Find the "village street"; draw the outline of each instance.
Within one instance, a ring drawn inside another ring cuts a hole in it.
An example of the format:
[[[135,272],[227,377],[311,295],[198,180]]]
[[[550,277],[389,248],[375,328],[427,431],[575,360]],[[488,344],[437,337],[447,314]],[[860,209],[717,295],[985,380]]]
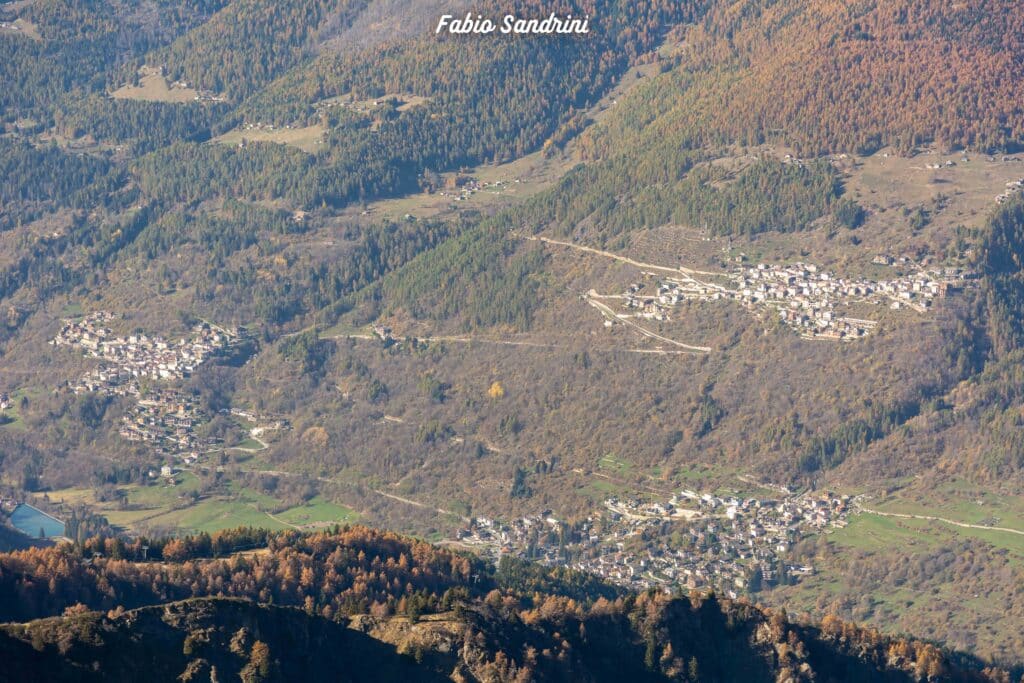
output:
[[[674,309],[684,302],[737,302],[761,317],[778,319],[805,339],[847,342],[865,338],[874,331],[879,321],[849,312],[885,304],[892,310],[908,309],[920,314],[928,313],[937,301],[971,285],[978,275],[962,268],[949,267],[927,270],[905,258],[898,259],[885,255],[877,255],[872,263],[877,265],[907,267],[910,271],[888,280],[875,280],[863,277],[840,277],[809,263],[776,264],[764,263],[714,273],[680,267],[671,267],[642,262],[606,251],[540,236],[521,236],[517,237],[613,259],[641,269],[641,276],[621,294],[600,294],[593,287],[582,297],[606,318],[606,328],[620,323],[649,338],[694,352],[709,353],[710,347],[686,344],[655,332],[632,320],[636,318],[668,322]],[[618,312],[600,300],[622,301],[623,312]],[[727,281],[728,285],[699,279],[695,275],[710,276]],[[659,278],[654,271],[670,274]]]

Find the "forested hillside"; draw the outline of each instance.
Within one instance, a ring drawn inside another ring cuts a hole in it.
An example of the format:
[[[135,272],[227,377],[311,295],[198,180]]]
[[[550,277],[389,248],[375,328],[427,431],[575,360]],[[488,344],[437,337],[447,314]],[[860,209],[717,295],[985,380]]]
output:
[[[688,2],[669,10],[647,4],[605,2],[601,6],[607,17],[600,33],[587,40],[564,38],[549,41],[505,40],[497,44],[487,38],[451,39],[426,38],[339,55],[331,52],[287,74],[242,105],[230,122],[245,121],[285,125],[318,121],[316,104],[344,95],[358,100],[380,98],[387,94],[410,93],[427,99],[426,103],[406,110],[386,103],[369,114],[348,111],[329,117],[324,149],[313,158],[297,153],[284,157],[257,145],[245,150],[219,149],[213,152],[192,145],[173,148],[143,161],[137,175],[149,194],[191,200],[237,191],[258,198],[282,198],[299,207],[342,206],[356,200],[414,192],[425,171],[447,171],[484,162],[508,161],[537,149],[578,111],[592,105],[632,61],[656,45],[666,24],[694,17],[697,11]],[[246,170],[246,183],[234,190],[239,165]]]
[[[260,535],[246,529],[203,538],[149,542],[163,562],[137,562],[140,549],[94,540],[77,549],[28,551],[0,556],[3,579],[15,597],[4,618],[26,618],[66,606],[61,617],[4,626],[0,639],[5,680],[31,675],[53,680],[131,679],[174,680],[182,677],[240,675],[243,680],[288,680],[297,675],[363,680],[471,678],[477,680],[672,680],[677,681],[778,680],[1004,681],[1007,674],[955,657],[921,641],[884,639],[877,633],[831,619],[819,625],[790,622],[786,616],[739,602],[721,602],[712,595],[690,598],[660,594],[618,596],[572,590],[559,575],[504,566],[494,573],[469,559],[407,539],[353,527],[328,536]],[[49,586],[29,587],[44,566],[55,572]],[[220,560],[187,558],[229,553],[241,545],[250,550]],[[97,596],[84,577],[102,582],[104,595]],[[321,604],[333,594],[355,598]],[[228,597],[251,592],[250,600]]]
[[[660,114],[668,114],[656,125],[661,134],[675,137],[691,148],[734,142],[754,144],[768,139],[782,141],[808,156],[833,152],[870,152],[887,145],[906,151],[931,140],[943,146],[982,149],[1016,148],[1021,138],[1020,83],[1012,76],[1020,59],[1021,11],[1017,3],[976,1],[955,4],[928,2],[865,3],[815,2],[782,3],[743,0],[716,4],[695,29],[686,32],[675,69],[653,81],[619,113],[616,124],[605,129],[636,132]],[[600,135],[594,139],[595,150],[609,151]]]
[[[167,66],[170,78],[193,82],[200,88],[224,94],[236,101],[243,99],[261,86],[308,57],[322,31],[342,29],[368,4],[365,0],[312,0],[307,2],[273,3],[260,0],[230,3],[204,24],[180,37],[168,46],[145,57],[148,62]]]
[[[225,3],[217,0],[159,1],[142,8],[138,4],[114,1],[86,2],[63,0],[41,0],[27,5],[20,15],[34,26],[38,38],[6,32],[0,43],[0,70],[5,86],[0,96],[0,120],[8,124],[27,118],[43,129],[56,111],[76,107],[76,101],[91,94],[100,93],[114,81],[122,63],[133,56],[139,56],[204,22]],[[9,9],[0,9],[0,18],[13,20]]]
[[[4,547],[41,546],[0,557],[0,620],[52,620],[10,627],[0,648],[61,680],[99,670],[136,677],[136,651],[159,660],[160,676],[314,677],[368,646],[396,676],[457,674],[466,680],[602,680],[618,670],[637,680],[970,679],[981,664],[915,641],[892,639],[825,618],[834,614],[894,633],[915,633],[1011,668],[1020,662],[1019,562],[1023,558],[1024,158],[1024,8],[1008,0],[841,2],[742,0],[574,0],[557,9],[590,17],[589,35],[434,35],[439,14],[464,11],[459,0],[187,0],[37,0],[0,5],[0,486],[4,519],[23,501],[69,521],[79,546],[56,548],[0,525]],[[337,528],[354,520],[507,559],[498,566],[391,533]],[[750,517],[781,506],[801,509],[771,543]],[[738,600],[795,601],[814,615],[795,624]],[[553,8],[537,0],[500,0],[488,12],[546,17]],[[305,658],[274,619],[293,625],[303,647],[337,648],[329,662]],[[843,507],[842,517],[799,522],[818,498]],[[684,584],[737,599],[683,599]],[[532,566],[519,560],[588,568],[594,575]],[[129,643],[135,623],[155,640]]]
[[[349,258],[370,261],[361,277],[304,256],[287,256],[290,269],[311,271],[301,284],[255,275],[266,271],[248,259],[225,263],[225,258],[256,243],[267,228],[248,217],[225,235],[169,240],[165,233],[182,220],[172,212],[187,207],[186,223],[210,223],[200,202],[232,200],[279,201],[293,208],[316,209],[420,190],[423,175],[487,161],[513,159],[538,148],[567,121],[602,95],[631,61],[652,48],[672,23],[696,16],[696,7],[608,2],[598,7],[608,18],[595,40],[503,41],[499,47],[483,40],[455,41],[419,37],[396,44],[317,54],[316,45],[339,31],[364,5],[320,3],[309,10],[255,2],[201,5],[137,16],[118,6],[89,6],[55,1],[34,6],[22,19],[32,22],[43,38],[7,35],[1,45],[23,51],[25,69],[39,69],[40,49],[62,59],[72,33],[104,56],[89,63],[98,71],[74,96],[47,96],[30,85],[31,73],[10,75],[32,92],[31,98],[7,91],[19,104],[3,108],[16,138],[52,126],[59,139],[89,150],[88,155],[12,141],[3,144],[4,165],[13,179],[3,217],[7,226],[25,225],[65,206],[76,209],[71,225],[54,232],[51,243],[19,246],[5,294],[43,280],[29,271],[58,268],[64,288],[89,276],[74,270],[105,262],[138,239],[149,260],[156,256],[151,244],[191,245],[205,251],[211,239],[231,246],[214,250],[214,262],[184,274],[174,267],[162,269],[164,289],[176,280],[197,281],[201,290],[244,287],[257,293],[249,314],[278,325],[316,307],[330,305],[402,262],[373,244]],[[390,103],[371,112],[327,118],[323,149],[316,156],[277,144],[250,144],[242,148],[203,144],[213,134],[245,121],[287,124],[318,117],[314,106],[329,97],[373,98],[389,92],[417,93],[427,102],[407,110]],[[236,80],[237,99],[253,94],[237,111],[222,102],[169,103],[108,98],[101,92],[137,78],[135,71],[142,64],[162,67],[166,74],[218,92]],[[410,255],[461,229],[457,225],[403,229],[400,249]],[[68,250],[85,243],[94,256],[75,266]],[[133,42],[115,41],[136,20],[147,30],[133,32]],[[54,74],[82,72],[53,64],[44,67],[51,85]],[[134,202],[143,211],[131,218],[122,213]],[[410,233],[431,235],[422,242],[406,240]],[[223,55],[237,55],[239,74]],[[383,225],[370,231],[387,235],[391,229]],[[268,82],[294,66],[294,70],[275,83]],[[213,281],[207,275],[215,265],[220,272]],[[53,253],[65,254],[61,263],[54,263]],[[181,35],[164,49],[155,46]],[[297,223],[287,233],[305,232]],[[230,294],[222,310],[233,309]],[[47,183],[36,180],[45,168]]]

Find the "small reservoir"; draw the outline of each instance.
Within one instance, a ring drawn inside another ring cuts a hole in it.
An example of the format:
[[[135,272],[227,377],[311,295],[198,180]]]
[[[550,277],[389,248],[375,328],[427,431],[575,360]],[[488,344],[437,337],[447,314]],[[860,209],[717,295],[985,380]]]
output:
[[[23,533],[34,538],[61,536],[65,536],[65,523],[26,503],[22,503],[17,506],[10,516],[10,521],[13,526]]]

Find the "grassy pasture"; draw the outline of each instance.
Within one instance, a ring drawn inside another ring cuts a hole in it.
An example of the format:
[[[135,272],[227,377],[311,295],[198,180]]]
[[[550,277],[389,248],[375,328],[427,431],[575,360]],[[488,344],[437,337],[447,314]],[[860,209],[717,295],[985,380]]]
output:
[[[129,99],[152,102],[181,103],[193,102],[198,95],[197,91],[191,88],[171,87],[163,76],[154,73],[141,77],[139,86],[125,85],[112,92],[111,96],[116,99]]]
[[[189,493],[199,488],[200,480],[188,471],[175,474],[176,485],[163,483],[147,486],[132,485],[121,487],[127,494],[128,504],[123,510],[115,501],[99,501],[94,490],[87,488],[70,488],[49,492],[50,500],[85,505],[108,518],[111,524],[131,530],[166,528],[192,533],[213,531],[241,526],[251,526],[278,530],[288,528],[309,529],[351,522],[358,518],[358,514],[350,508],[329,501],[319,496],[306,503],[275,513],[271,511],[281,506],[281,501],[260,492],[231,485],[222,493],[205,496],[194,503],[189,501]]]
[[[272,130],[262,129],[234,129],[212,140],[220,144],[236,145],[241,144],[243,140],[251,142],[270,142],[292,146],[307,152],[312,153],[318,149],[326,131],[323,125],[319,124],[302,128],[276,128]]]

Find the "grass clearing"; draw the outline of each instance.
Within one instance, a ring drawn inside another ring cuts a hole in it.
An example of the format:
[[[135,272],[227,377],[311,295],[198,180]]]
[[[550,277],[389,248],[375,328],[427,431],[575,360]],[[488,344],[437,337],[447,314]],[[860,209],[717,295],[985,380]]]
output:
[[[319,124],[302,128],[247,129],[235,129],[215,138],[213,142],[231,145],[240,145],[243,141],[252,142],[270,142],[292,146],[310,153],[316,152],[320,147],[326,131],[324,125]]]
[[[148,486],[130,485],[118,487],[127,494],[127,505],[123,508],[115,501],[98,501],[94,490],[86,488],[71,488],[49,492],[50,499],[71,504],[85,504],[106,517],[111,524],[131,529],[139,525],[180,527],[184,530],[209,530],[204,527],[217,517],[226,503],[235,503],[239,506],[252,508],[252,503],[241,495],[237,501],[226,501],[214,496],[193,505],[187,505],[186,495],[199,489],[201,481],[191,472],[177,472],[174,477],[177,484],[169,485],[163,480]],[[198,524],[192,519],[198,515]],[[277,500],[269,499],[275,505]]]
[[[330,502],[318,495],[305,504],[291,508],[274,516],[292,525],[303,527],[308,526],[325,526],[335,524],[343,524],[355,521],[360,516],[353,510],[345,506]]]
[[[687,465],[676,468],[671,472],[671,481],[676,487],[691,488],[695,486],[699,487],[706,481],[719,478],[722,474],[720,470],[704,464],[687,464]]]
[[[151,527],[164,526],[187,532],[204,532],[211,533],[222,529],[243,526],[250,526],[278,530],[289,528],[286,524],[279,522],[249,503],[238,500],[228,500],[212,498],[189,507],[170,511],[168,513],[147,519],[146,524]]]
[[[1024,558],[1024,536],[991,530],[958,527],[934,520],[894,518],[868,513],[862,513],[851,517],[847,527],[833,531],[830,539],[842,546],[871,552],[882,551],[895,547],[927,549],[951,543],[958,537],[981,540],[997,548],[1003,549]]]
[[[183,103],[194,102],[199,95],[197,91],[191,88],[184,88],[176,86],[171,87],[163,76],[156,74],[150,74],[141,77],[138,86],[126,85],[112,92],[111,97],[118,99],[127,99],[152,102],[177,103]]]
[[[198,478],[190,472],[177,472],[173,478],[179,483],[173,486],[168,485],[161,480],[161,484],[150,486],[135,486],[123,487],[127,490],[129,504],[153,509],[173,506],[177,504],[182,495],[198,489],[200,484]]]
[[[866,507],[887,513],[936,517],[964,524],[971,524],[1024,531],[1024,497],[993,492],[960,479],[953,479],[922,490],[907,488],[890,496],[866,502]],[[919,522],[947,535],[978,539],[1007,550],[1017,555],[1024,556],[1024,535],[993,529],[963,527],[938,520],[906,520],[895,518],[885,518],[890,520]]]
[[[123,510],[116,501],[98,501],[94,489],[80,487],[57,490],[49,493],[50,500],[72,505],[84,504],[106,517],[112,525],[134,530],[163,528],[187,533],[212,532],[227,528],[249,526],[278,530],[289,528],[314,528],[354,522],[360,515],[347,506],[331,502],[320,496],[279,513],[270,512],[281,507],[281,500],[256,490],[229,484],[224,493],[211,495],[190,505],[185,494],[199,489],[201,481],[188,471],[175,474],[178,484],[172,486],[162,483],[151,486],[128,485],[120,488],[128,494],[128,504]]]
[[[600,504],[610,497],[623,497],[630,494],[633,489],[608,480],[595,478],[579,489],[579,493],[597,504]]]
[[[10,36],[22,35],[36,41],[42,41],[42,37],[38,30],[37,26],[32,22],[22,18],[18,18],[9,26],[0,28],[0,35],[12,35]]]
[[[369,326],[356,326],[346,321],[341,321],[336,324],[328,328],[321,331],[319,335],[321,339],[330,339],[358,335],[362,336],[375,334]]]
[[[155,512],[150,509],[120,510],[113,509],[111,510],[100,510],[101,514],[106,517],[109,523],[113,526],[125,529],[131,529],[143,524],[154,517],[163,514],[159,511]]]
[[[868,507],[886,512],[938,516],[965,523],[998,526],[1024,530],[1024,496],[999,494],[971,484],[963,480],[954,479],[924,491],[909,489],[900,491],[889,497],[869,502]]]
[[[61,317],[66,318],[81,318],[84,314],[84,310],[80,302],[69,302],[62,308]]]
[[[614,454],[610,453],[601,457],[598,461],[598,468],[605,471],[621,476],[626,476],[630,474],[634,468],[633,464]]]
[[[6,429],[12,431],[25,431],[27,427],[24,422],[20,410],[20,404],[22,399],[28,397],[31,401],[33,397],[29,391],[21,389],[11,393],[10,398],[11,406],[5,410],[0,411],[0,415],[5,419],[0,420],[0,429]]]
[[[912,547],[928,548],[947,540],[949,535],[933,529],[930,522],[923,520],[890,518],[868,513],[851,516],[848,525],[844,528],[835,530],[831,535],[831,540],[842,546],[867,551],[882,551],[897,546],[904,549]]]
[[[314,106],[322,112],[335,107],[345,108],[364,113],[370,112],[392,100],[397,103],[397,111],[403,112],[429,102],[431,98],[408,93],[389,93],[376,98],[356,101],[352,95],[344,95],[328,98],[317,102]]]
[[[233,484],[229,486],[230,493],[241,501],[258,507],[262,510],[271,510],[279,506],[280,501],[272,496],[250,488],[241,488]]]
[[[535,152],[518,159],[502,164],[484,164],[468,170],[463,174],[474,177],[481,183],[494,183],[501,181],[506,184],[500,189],[492,187],[476,192],[466,201],[456,202],[453,197],[434,193],[421,192],[398,198],[374,201],[367,204],[366,209],[369,214],[399,220],[410,214],[420,219],[444,215],[457,210],[479,210],[487,208],[498,208],[514,201],[521,201],[553,185],[579,160],[571,154],[545,158],[541,152]],[[350,215],[361,214],[361,207],[350,210]]]
[[[81,504],[93,504],[95,500],[94,490],[87,488],[69,488],[49,492],[48,495],[52,501],[74,505]]]

